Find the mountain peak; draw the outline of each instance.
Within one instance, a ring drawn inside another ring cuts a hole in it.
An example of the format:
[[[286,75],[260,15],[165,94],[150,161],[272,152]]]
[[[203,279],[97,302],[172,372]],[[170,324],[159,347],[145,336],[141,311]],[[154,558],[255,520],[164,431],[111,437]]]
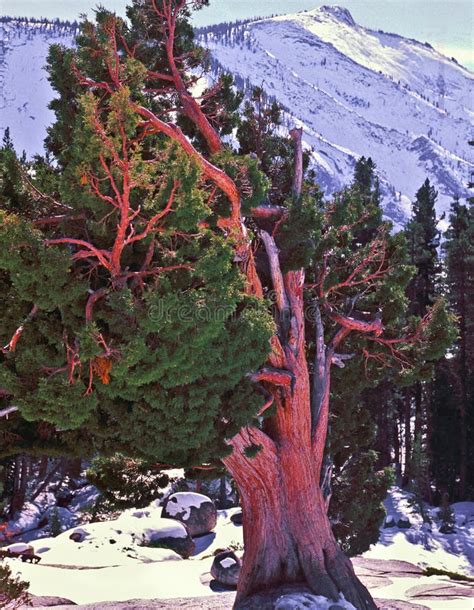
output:
[[[335,5],[323,5],[316,11],[322,13],[329,15],[333,17],[339,21],[345,23],[350,26],[355,26],[356,23],[351,14],[349,10],[341,6]]]

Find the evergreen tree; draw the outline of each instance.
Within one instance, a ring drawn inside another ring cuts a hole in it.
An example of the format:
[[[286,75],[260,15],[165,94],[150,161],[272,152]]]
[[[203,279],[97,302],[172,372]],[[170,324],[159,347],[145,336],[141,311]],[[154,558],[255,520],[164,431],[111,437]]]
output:
[[[122,510],[128,508],[142,508],[148,506],[153,500],[162,498],[164,489],[170,482],[170,478],[161,471],[160,463],[155,464],[141,460],[127,458],[119,453],[109,458],[95,457],[87,471],[87,480],[97,487],[101,493],[100,507],[112,510]]]
[[[332,487],[328,512],[337,538],[348,555],[361,554],[377,541],[384,516],[383,500],[393,479],[390,471],[383,468],[390,465],[391,458],[381,464],[380,455],[372,450],[380,435],[389,430],[389,426],[380,426],[379,422],[386,418],[390,406],[388,393],[390,369],[386,368],[371,376],[360,375],[360,363],[346,362],[344,369],[334,371],[331,398],[331,414],[326,461],[327,466],[332,472]],[[379,197],[374,189],[378,182],[373,161],[362,157],[356,164],[353,185],[345,194],[356,202],[365,221],[352,229],[354,237],[350,248],[354,252],[371,242],[383,225]],[[347,500],[351,497],[358,497],[362,500],[356,506]],[[385,390],[382,396],[382,384]],[[390,451],[390,443],[386,448]]]
[[[27,592],[29,584],[13,574],[11,568],[7,565],[3,563],[3,559],[0,557],[0,603],[2,607],[14,610],[23,607],[29,603],[29,597]]]
[[[434,457],[434,476],[442,490],[447,483],[447,470],[459,478],[459,488],[455,493],[460,499],[464,499],[474,492],[474,479],[469,468],[474,456],[469,440],[474,432],[474,243],[474,212],[472,204],[464,205],[456,197],[451,206],[449,224],[443,249],[445,253],[446,281],[449,302],[458,319],[459,336],[450,359],[445,362],[438,370],[435,388],[435,403],[437,408],[433,420],[433,454],[436,447],[436,441],[453,444],[453,448],[447,451],[445,464],[438,457]],[[442,385],[447,376],[450,380],[451,394],[446,397],[446,390]],[[447,402],[442,403],[443,395]]]
[[[407,292],[410,300],[410,312],[414,315],[423,316],[428,307],[432,306],[436,299],[436,287],[439,270],[438,250],[440,243],[440,235],[437,227],[436,208],[437,192],[431,185],[428,178],[417,192],[413,207],[413,214],[406,231],[410,249],[411,261],[416,268],[416,273],[410,284]]]
[[[438,250],[440,242],[435,206],[437,198],[437,192],[431,185],[428,178],[417,192],[413,207],[413,216],[406,229],[407,240],[409,244],[411,263],[416,267],[416,272],[407,290],[409,301],[409,314],[420,317],[424,316],[437,298],[439,274]],[[405,460],[404,483],[408,484],[413,473],[411,472],[412,450],[415,442],[423,442],[424,425],[430,416],[428,402],[428,386],[421,380],[416,380],[412,386],[406,388],[404,394],[404,420]],[[431,368],[425,368],[425,381],[431,377],[432,373]],[[413,412],[415,420],[413,431],[411,427],[411,423]]]
[[[367,221],[361,199],[346,192],[325,207],[317,187],[304,181],[301,131],[292,130],[294,167],[291,193],[280,206],[267,205],[269,180],[256,158],[236,154],[223,144],[219,131],[187,89],[190,68],[195,68],[203,56],[194,47],[187,19],[190,8],[202,6],[203,1],[135,0],[131,25],[100,9],[95,24],[84,22],[77,49],[67,59],[77,79],[77,89],[60,90],[77,110],[67,139],[56,137],[59,172],[50,171],[45,202],[65,210],[64,214],[30,219],[20,213],[0,209],[0,271],[4,289],[0,327],[2,354],[0,373],[3,414],[46,425],[68,442],[104,453],[111,447],[128,455],[187,467],[221,460],[236,481],[242,503],[246,548],[236,601],[237,607],[257,590],[288,582],[306,582],[315,592],[337,600],[340,592],[360,610],[375,609],[375,604],[337,544],[328,519],[322,472],[330,412],[331,372],[350,358],[370,377],[386,366],[399,367],[402,376],[445,349],[450,319],[441,303],[435,303],[423,320],[405,321],[405,287],[411,275],[403,235],[391,235],[389,223],[382,223],[371,241],[354,250],[355,234]],[[305,320],[309,304],[315,310],[315,319]],[[190,119],[200,136],[183,126]],[[260,270],[254,261],[264,257],[267,266]],[[134,33],[144,24],[147,37]]]
[[[447,493],[444,493],[442,499],[441,506],[438,512],[438,516],[440,521],[440,525],[439,530],[441,533],[448,534],[455,533],[456,521],[455,514],[452,508],[449,503],[449,497]]]
[[[422,518],[424,523],[430,523],[431,519],[425,507],[425,498],[429,497],[430,477],[430,466],[425,446],[421,438],[417,437],[414,442],[411,469],[411,473],[410,490],[413,494],[409,502],[416,510]]]
[[[459,476],[459,454],[461,433],[460,426],[458,400],[458,380],[449,358],[443,358],[435,367],[435,374],[433,382],[433,396],[431,406],[432,410],[431,421],[431,428],[429,440],[431,471],[436,489],[435,501],[438,503],[443,493],[447,493],[450,499],[456,498],[458,494],[456,481]]]
[[[355,192],[359,194],[364,204],[365,212],[371,220],[363,229],[355,232],[355,237],[356,243],[366,243],[374,237],[376,231],[382,220],[382,214],[380,188],[379,181],[376,171],[376,165],[371,158],[362,156],[355,164],[354,172],[353,185]]]
[[[353,184],[366,199],[368,201],[378,207],[380,206],[380,189],[379,180],[376,174],[376,165],[370,157],[367,158],[363,156],[355,163]]]

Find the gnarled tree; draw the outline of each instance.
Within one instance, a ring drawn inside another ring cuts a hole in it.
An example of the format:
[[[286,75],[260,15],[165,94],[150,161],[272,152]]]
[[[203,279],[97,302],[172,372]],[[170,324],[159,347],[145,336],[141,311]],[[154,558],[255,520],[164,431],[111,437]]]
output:
[[[285,141],[264,138],[265,165],[252,148],[252,124],[244,125],[246,155],[236,154],[222,139],[236,124],[237,98],[225,78],[196,98],[191,93],[202,58],[187,21],[189,10],[206,4],[201,0],[136,0],[129,12],[130,24],[99,10],[96,24],[84,22],[77,51],[51,50],[51,79],[61,96],[53,105],[59,117],[47,140],[59,163],[32,185],[42,212],[33,221],[21,214],[1,213],[0,281],[4,284],[9,314],[2,322],[2,361],[0,381],[4,407],[12,416],[45,423],[59,438],[105,452],[108,447],[171,464],[194,466],[220,458],[236,481],[243,505],[245,553],[236,606],[257,591],[288,583],[304,583],[315,592],[337,600],[341,592],[359,610],[376,607],[336,542],[328,519],[323,467],[328,426],[332,366],[359,366],[368,373],[389,363],[409,370],[412,353],[443,343],[444,309],[437,305],[423,320],[402,329],[403,289],[410,276],[402,238],[390,235],[388,225],[381,223],[369,243],[357,244],[357,233],[376,213],[348,192],[325,206],[317,187],[305,181],[301,131],[296,130],[272,161],[271,146]],[[276,167],[293,173],[292,180],[278,180],[282,186],[277,205],[267,196],[276,180]]]

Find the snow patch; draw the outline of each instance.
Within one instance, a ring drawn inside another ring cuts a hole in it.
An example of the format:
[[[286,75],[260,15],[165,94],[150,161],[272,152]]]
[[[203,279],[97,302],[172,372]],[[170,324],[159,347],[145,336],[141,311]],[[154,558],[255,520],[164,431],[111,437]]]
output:
[[[385,522],[396,524],[401,519],[408,519],[411,525],[407,530],[396,527],[382,528],[379,541],[368,550],[363,556],[370,559],[392,560],[403,559],[416,564],[423,568],[432,567],[462,574],[469,576],[474,574],[474,502],[461,502],[453,505],[457,523],[455,532],[451,534],[444,534],[439,532],[439,523],[437,513],[439,509],[425,506],[432,519],[432,524],[423,523],[422,517],[414,511],[410,503],[411,494],[397,487],[393,487],[390,492],[385,502],[387,517]]]
[[[175,492],[166,504],[166,511],[173,516],[180,514],[184,520],[189,518],[192,507],[199,508],[203,503],[209,502],[209,498],[201,494],[192,492]]]
[[[224,568],[229,568],[237,563],[235,560],[230,557],[228,557],[220,561],[220,565]]]
[[[318,596],[305,593],[296,593],[294,594],[285,594],[278,599],[275,605],[275,610],[302,610],[306,609],[315,610],[328,610],[330,607],[335,605],[335,602],[323,596]],[[342,595],[337,603],[337,605],[346,610],[357,610],[351,603],[347,602]]]
[[[16,543],[6,546],[6,550],[14,554],[19,554],[27,552],[31,550],[31,546],[29,544],[23,543]]]

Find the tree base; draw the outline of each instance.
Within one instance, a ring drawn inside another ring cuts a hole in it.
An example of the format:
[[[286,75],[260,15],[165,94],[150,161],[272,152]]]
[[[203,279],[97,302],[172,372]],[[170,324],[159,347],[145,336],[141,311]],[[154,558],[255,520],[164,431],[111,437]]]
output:
[[[300,606],[310,608],[311,602],[315,603],[317,600],[317,595],[304,583],[299,584],[285,585],[257,593],[235,605],[233,610],[274,610],[277,606],[278,602],[282,603],[282,598],[288,601],[288,607],[295,607],[290,602],[298,602]],[[330,608],[334,610],[342,610],[342,606],[335,600]]]

